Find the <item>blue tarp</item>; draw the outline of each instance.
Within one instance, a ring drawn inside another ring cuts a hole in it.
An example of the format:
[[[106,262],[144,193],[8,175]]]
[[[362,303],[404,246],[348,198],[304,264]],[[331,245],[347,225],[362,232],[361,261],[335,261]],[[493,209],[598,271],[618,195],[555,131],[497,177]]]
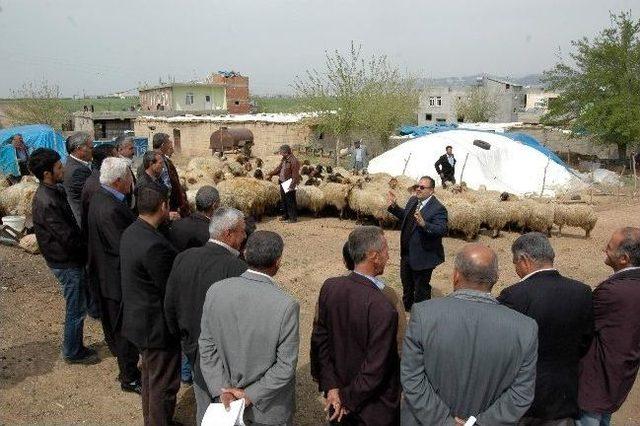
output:
[[[0,173],[8,175],[20,176],[15,150],[10,142],[12,137],[17,134],[21,134],[29,153],[38,148],[49,148],[55,150],[60,156],[64,164],[68,154],[66,150],[65,140],[60,133],[54,131],[54,129],[46,125],[35,124],[35,125],[18,126],[0,130]]]
[[[400,127],[399,132],[401,136],[408,135],[412,135],[416,137],[424,136],[430,134],[445,131],[457,129],[458,125],[454,123],[436,123],[434,124],[418,126],[405,125]]]
[[[524,133],[514,132],[505,132],[503,135],[511,139],[519,142],[523,144],[531,147],[541,152],[553,161],[565,167],[567,167],[564,161],[552,151],[538,142],[538,140],[532,136]]]

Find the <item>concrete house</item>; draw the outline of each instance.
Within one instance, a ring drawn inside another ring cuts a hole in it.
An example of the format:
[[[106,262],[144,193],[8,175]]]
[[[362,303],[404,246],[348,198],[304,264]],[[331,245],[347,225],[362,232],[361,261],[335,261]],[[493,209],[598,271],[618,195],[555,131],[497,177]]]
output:
[[[464,117],[457,115],[457,105],[466,95],[470,87],[456,87],[434,86],[424,90],[420,99],[418,118],[419,125],[448,122],[452,123],[465,121]],[[526,101],[526,94],[522,85],[485,76],[478,79],[476,86],[485,88],[497,99],[497,112],[490,122],[514,122],[518,120],[518,112],[525,109]]]
[[[190,111],[195,112],[227,110],[226,85],[217,83],[172,83],[155,86],[139,88],[139,93],[140,103],[143,111]]]

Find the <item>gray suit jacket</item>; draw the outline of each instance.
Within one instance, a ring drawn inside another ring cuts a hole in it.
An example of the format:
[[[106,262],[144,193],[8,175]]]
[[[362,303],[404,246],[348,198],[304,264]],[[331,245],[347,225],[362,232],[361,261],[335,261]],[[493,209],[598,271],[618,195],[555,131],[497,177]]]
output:
[[[454,417],[467,418],[474,415],[480,425],[515,425],[531,405],[534,397],[538,339],[538,329],[535,321],[498,303],[491,294],[470,290],[459,290],[446,297],[414,304],[404,343],[401,364],[401,379],[404,395],[402,418],[402,425],[442,425],[455,424]]]
[[[199,343],[200,368],[212,398],[220,395],[220,388],[233,387],[244,389],[253,404],[245,410],[245,420],[265,424],[282,424],[292,419],[295,408],[295,376],[299,346],[299,305],[293,298],[277,287],[271,279],[248,270],[239,277],[229,278],[213,284],[207,292],[203,310]]]

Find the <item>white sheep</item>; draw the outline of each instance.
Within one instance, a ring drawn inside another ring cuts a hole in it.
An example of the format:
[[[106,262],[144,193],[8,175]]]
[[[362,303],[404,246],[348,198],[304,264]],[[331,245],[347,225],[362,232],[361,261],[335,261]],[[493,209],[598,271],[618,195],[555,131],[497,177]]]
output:
[[[589,238],[591,230],[594,228],[597,221],[597,215],[592,207],[582,204],[566,205],[556,204],[553,211],[554,215],[553,223],[557,225],[559,229],[559,235],[563,234],[561,229],[565,226],[569,226],[582,228],[585,232],[585,238]]]

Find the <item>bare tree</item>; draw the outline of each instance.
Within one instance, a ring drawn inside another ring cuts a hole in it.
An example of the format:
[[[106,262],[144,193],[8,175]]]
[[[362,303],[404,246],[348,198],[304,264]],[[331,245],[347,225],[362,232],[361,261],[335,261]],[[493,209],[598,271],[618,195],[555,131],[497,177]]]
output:
[[[22,88],[12,93],[15,100],[12,104],[7,106],[5,113],[8,120],[14,124],[46,124],[51,126],[56,129],[61,129],[63,124],[69,119],[69,113],[65,108],[62,100],[59,86],[51,84],[45,80],[38,82],[25,83]]]

